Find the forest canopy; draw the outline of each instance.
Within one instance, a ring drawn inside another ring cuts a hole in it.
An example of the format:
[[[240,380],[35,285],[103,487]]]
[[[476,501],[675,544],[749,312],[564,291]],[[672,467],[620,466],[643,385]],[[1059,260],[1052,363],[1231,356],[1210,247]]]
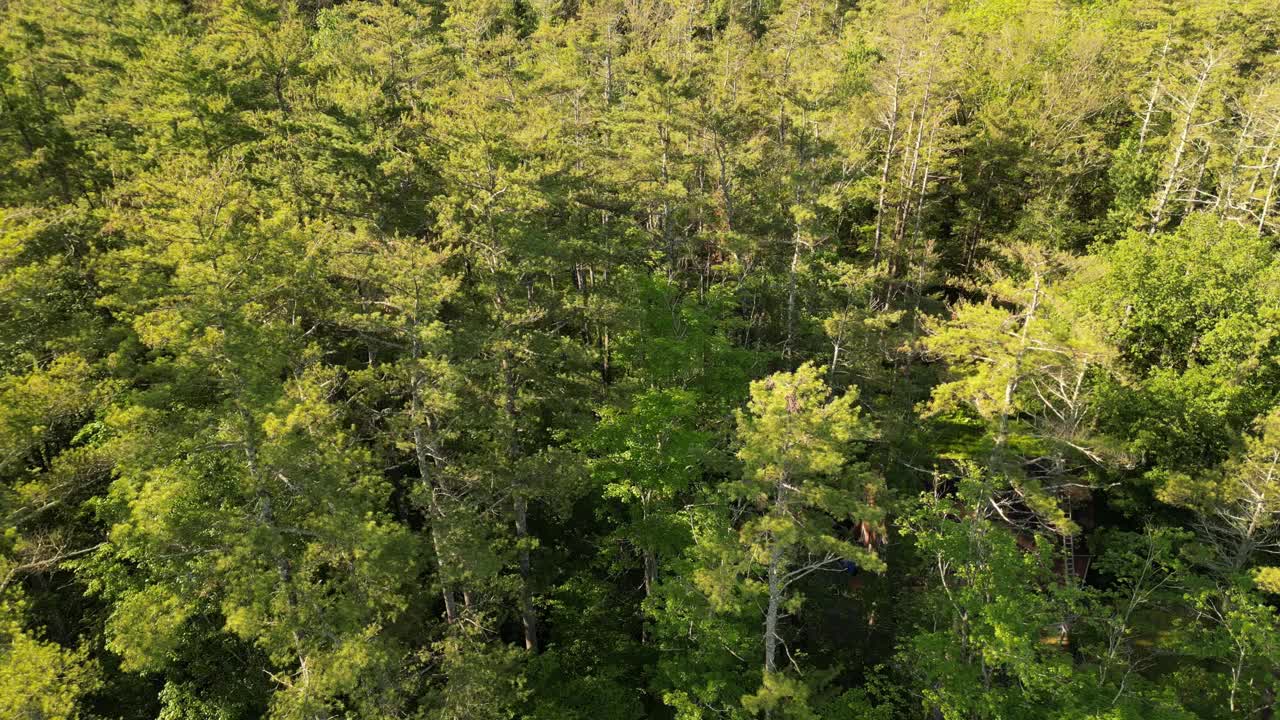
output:
[[[0,0],[0,717],[18,720],[805,720],[1178,720],[1276,717],[1280,658],[1280,2],[1257,0]]]

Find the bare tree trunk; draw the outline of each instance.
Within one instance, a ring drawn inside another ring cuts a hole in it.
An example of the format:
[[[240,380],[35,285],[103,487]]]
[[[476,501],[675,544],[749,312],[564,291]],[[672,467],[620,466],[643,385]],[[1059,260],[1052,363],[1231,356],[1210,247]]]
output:
[[[1195,113],[1199,107],[1204,88],[1212,71],[1218,62],[1218,56],[1209,56],[1204,61],[1203,67],[1197,78],[1197,84],[1190,99],[1185,104],[1185,111],[1181,130],[1167,178],[1160,193],[1153,213],[1150,233],[1156,233],[1164,218],[1164,213],[1171,195],[1176,186],[1179,172],[1192,129],[1195,125]]]
[[[604,94],[604,101],[606,106],[612,104],[613,86],[612,51],[605,54],[605,71]],[[613,26],[611,22],[608,27],[608,32],[606,36],[606,41],[612,40],[613,30]]]
[[[1018,350],[1015,355],[1012,375],[1006,385],[999,420],[998,429],[992,451],[993,457],[999,454],[1007,443],[1008,437],[1008,426],[1013,399],[1021,380],[1021,367],[1024,355],[1029,345],[1028,338],[1031,324],[1036,314],[1041,297],[1041,275],[1037,272],[1034,279],[1034,285],[1033,296],[1026,312],[1020,334],[1020,341]]]
[[[901,269],[898,265],[904,253],[908,226],[911,222],[911,212],[919,212],[913,199],[917,176],[921,167],[921,152],[924,145],[925,128],[928,121],[930,105],[932,98],[932,85],[933,71],[932,66],[929,71],[919,112],[919,121],[914,123],[915,137],[907,172],[902,185],[906,190],[903,203],[900,207],[896,217],[894,235],[894,253],[892,257],[890,271],[891,275],[896,276]]]
[[[530,555],[526,541],[528,537],[527,510],[527,499],[521,494],[516,494],[514,501],[514,511],[517,542],[520,546],[519,555],[519,563],[521,578],[520,599],[525,648],[536,652],[538,646],[537,629],[537,618],[533,607],[530,583],[531,566]]]
[[[446,561],[439,523],[443,520],[444,513],[440,505],[436,487],[432,480],[431,466],[432,460],[428,440],[423,430],[421,414],[423,410],[422,393],[422,384],[425,380],[417,364],[421,356],[421,347],[416,322],[409,327],[414,334],[411,346],[411,358],[415,364],[411,381],[411,412],[412,434],[421,482],[426,492],[430,517],[430,533],[437,564],[437,570],[440,578],[447,622],[455,623],[459,616],[454,590],[447,581]],[[415,308],[415,321],[417,316]]]
[[[442,520],[443,516],[436,493],[436,489],[430,479],[428,458],[425,447],[425,440],[421,428],[415,426],[413,433],[421,481],[426,491],[428,499],[428,509],[431,515],[431,537],[433,549],[436,556],[438,572],[440,574],[447,621],[453,624],[459,617],[454,590],[446,580],[446,559],[443,553],[443,544],[438,523]]]
[[[900,248],[911,204],[911,191],[914,186],[916,169],[915,164],[918,159],[919,138],[924,121],[923,111],[919,108],[914,108],[911,114],[905,137],[916,134],[915,153],[909,162],[905,154],[898,174],[898,184],[900,188],[905,188],[901,200],[895,208],[892,236],[892,246],[888,253],[888,274],[891,281],[896,275],[898,262],[897,253]]]
[[[768,572],[768,601],[765,625],[765,655],[764,672],[773,673],[777,671],[777,664],[776,660],[778,635],[778,621],[782,597],[781,567],[782,549],[775,539],[774,546],[771,551]]]
[[[833,343],[833,351],[830,370],[829,370],[828,385],[833,388],[835,387],[836,372],[842,347],[843,337],[842,335],[835,339]]]
[[[670,182],[669,167],[669,156],[670,134],[664,124],[659,122],[657,128],[662,145],[661,162],[661,172],[664,196],[661,213],[661,231],[668,258],[668,269],[669,277],[673,277],[676,270],[676,248],[670,225],[670,200],[665,197]]]
[[[928,142],[925,147],[925,156],[922,179],[919,188],[915,211],[912,250],[919,243],[922,235],[922,228],[923,210],[931,174],[932,164],[935,147],[936,126],[930,129]]]
[[[793,252],[788,275],[788,288],[786,330],[786,337],[783,352],[783,358],[790,358],[793,344],[795,327],[795,310],[797,287],[797,271],[800,253],[799,229],[798,228],[792,240]]]
[[[1276,182],[1280,173],[1280,155],[1273,164],[1272,169],[1262,210],[1259,217],[1258,232],[1262,234],[1265,230],[1267,217],[1269,213],[1274,193]]]
[[[1157,70],[1157,74],[1153,80],[1152,87],[1144,113],[1140,133],[1138,148],[1139,155],[1141,155],[1144,149],[1146,138],[1154,111],[1155,105],[1159,97],[1161,86],[1160,78]],[[1170,41],[1167,37],[1161,55],[1161,66],[1169,49]]]
[[[430,479],[428,458],[425,446],[426,441],[420,427],[414,427],[413,434],[421,481],[426,491],[428,499],[428,509],[431,515],[431,537],[433,550],[436,556],[438,572],[441,578],[442,592],[446,613],[446,618],[449,623],[454,623],[459,617],[454,590],[446,580],[446,559],[443,552],[443,544],[438,523],[442,520],[443,516],[436,493],[436,489]]]
[[[882,163],[876,213],[876,223],[873,248],[873,263],[879,261],[880,248],[883,230],[883,222],[891,163],[897,138],[896,136],[899,114],[902,57],[904,50],[900,49],[898,61],[895,71],[892,100],[888,124],[889,133]]]
[[[1234,208],[1234,195],[1236,186],[1240,173],[1242,157],[1252,141],[1254,118],[1251,114],[1245,121],[1234,147],[1232,158],[1226,178],[1220,182],[1214,205],[1215,210],[1221,215],[1228,213]]]
[[[776,536],[770,533],[771,546],[767,576],[768,601],[765,622],[765,655],[764,670],[766,674],[777,672],[778,623],[784,588],[782,572],[783,549]],[[779,481],[775,493],[775,512],[784,513],[786,506],[785,473],[784,478]]]
[[[728,176],[727,160],[725,155],[728,150],[716,132],[713,143],[719,169],[718,182],[718,188],[722,197],[724,216],[724,229],[732,229],[733,225],[732,184]]]
[[[651,597],[657,578],[657,557],[655,552],[651,549],[647,549],[643,551],[644,574],[644,588],[646,597]]]
[[[519,482],[514,482],[513,487],[513,515],[518,548],[519,570],[521,578],[520,593],[521,616],[526,650],[536,651],[538,646],[537,633],[537,618],[533,607],[531,587],[531,562],[528,544],[528,501]],[[516,416],[515,395],[515,380],[509,357],[503,356],[501,363],[505,388],[504,407],[511,425],[507,451],[509,459],[513,462],[518,454],[515,431]]]
[[[239,413],[244,425],[244,452],[248,469],[254,481],[260,505],[259,510],[259,520],[265,527],[275,530],[276,526],[271,496],[266,486],[266,475],[259,461],[259,449],[254,432],[256,423],[249,411],[241,407]],[[292,566],[288,557],[281,553],[274,553],[278,577],[288,610],[292,613],[297,612],[298,598],[291,584],[292,576]],[[309,657],[301,652],[306,638],[301,629],[294,629],[291,634],[295,647],[299,666],[297,686],[305,693],[310,682]]]

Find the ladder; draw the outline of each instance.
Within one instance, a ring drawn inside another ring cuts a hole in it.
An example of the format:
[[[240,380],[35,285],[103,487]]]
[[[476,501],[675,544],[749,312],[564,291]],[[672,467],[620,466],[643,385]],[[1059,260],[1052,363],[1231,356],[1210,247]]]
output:
[[[1075,548],[1074,535],[1069,533],[1063,533],[1063,542],[1065,555],[1064,562],[1064,569],[1065,581],[1069,584],[1073,582],[1076,576],[1075,559]],[[1072,508],[1069,502],[1066,509],[1066,514],[1068,521],[1072,521]]]
[[[1065,561],[1064,566],[1066,579],[1068,583],[1072,582],[1076,576],[1075,561],[1075,549],[1074,536],[1069,534],[1064,534],[1063,540],[1065,555]]]

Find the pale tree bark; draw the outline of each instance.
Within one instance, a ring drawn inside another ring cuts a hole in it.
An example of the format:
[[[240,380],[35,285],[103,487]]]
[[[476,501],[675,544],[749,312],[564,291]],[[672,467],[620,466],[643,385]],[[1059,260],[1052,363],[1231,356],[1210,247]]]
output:
[[[411,343],[411,358],[415,364],[411,381],[411,411],[412,435],[421,483],[426,494],[430,516],[430,533],[440,579],[447,621],[453,624],[460,617],[454,588],[446,579],[449,574],[440,524],[444,521],[445,514],[439,501],[438,488],[432,478],[433,452],[423,427],[423,410],[422,387],[425,379],[417,364],[421,356],[421,346],[415,323],[410,329],[415,333]]]
[[[1258,233],[1263,233],[1266,228],[1266,223],[1273,199],[1277,179],[1280,178],[1280,155],[1278,155],[1271,168],[1271,172],[1263,205],[1259,218],[1258,229]]]
[[[899,115],[903,57],[906,49],[900,48],[894,75],[889,114],[886,121],[888,133],[881,169],[876,212],[876,222],[873,247],[873,264],[879,261],[891,165],[896,144]]]
[[[519,571],[521,579],[520,588],[520,607],[525,648],[530,651],[536,651],[538,647],[538,621],[532,602],[531,579],[531,560],[528,544],[528,500],[521,482],[513,480],[513,513],[518,552]],[[514,370],[510,356],[504,354],[501,363],[504,385],[504,407],[510,427],[507,448],[508,460],[514,465],[519,452],[516,436],[516,388]]]
[[[1280,120],[1277,120],[1268,136],[1268,140],[1258,164],[1249,167],[1253,172],[1246,195],[1248,198],[1252,198],[1257,190],[1258,184],[1271,166],[1272,160],[1272,154],[1280,137]]]
[[[455,591],[447,579],[446,558],[439,525],[444,517],[435,488],[430,478],[430,460],[426,451],[426,440],[420,427],[414,427],[413,434],[420,477],[428,498],[428,509],[431,515],[431,533],[432,545],[437,561],[437,569],[441,579],[443,600],[445,604],[446,618],[449,623],[455,623],[459,617]]]
[[[795,327],[795,310],[797,290],[797,271],[800,257],[801,241],[798,227],[792,238],[793,251],[788,274],[788,289],[786,319],[786,336],[783,351],[784,358],[791,358]]]
[[[265,527],[278,532],[271,495],[267,485],[267,478],[272,474],[270,469],[263,467],[260,461],[260,451],[257,441],[257,422],[246,408],[240,406],[238,412],[243,426],[243,449],[248,470],[254,482],[259,503],[258,520]],[[298,607],[298,597],[292,586],[292,564],[287,556],[279,552],[273,552],[277,572],[289,614],[295,614]],[[310,683],[309,656],[302,651],[307,637],[297,628],[290,633],[295,647],[298,666],[296,686],[305,694]]]
[[[817,557],[812,556],[790,568],[787,567],[786,549],[773,534],[769,532],[769,560],[766,572],[767,602],[765,613],[764,648],[764,670],[766,674],[777,672],[779,667],[779,647],[782,643],[779,628],[786,591],[791,584],[813,572],[829,567],[840,559],[836,556],[828,553]],[[778,483],[775,493],[773,513],[778,516],[788,514],[787,479]]]
[[[913,159],[909,160],[905,152],[898,174],[898,189],[906,188],[895,208],[894,223],[891,234],[892,244],[888,254],[888,273],[891,278],[895,276],[898,262],[897,254],[900,249],[910,203],[910,190],[914,187],[916,169],[914,165],[916,156],[912,155]],[[915,153],[918,153],[920,129],[925,121],[923,114],[924,108],[917,107],[912,109],[906,132],[903,135],[908,138],[914,134],[917,138],[915,145]]]
[[[783,586],[781,577],[782,567],[782,549],[775,539],[770,554],[767,579],[768,597],[765,626],[765,652],[764,669],[766,673],[773,673],[777,671],[778,623],[782,599]]]
[[[1032,297],[1025,314],[1019,336],[1019,345],[1013,360],[1013,369],[1004,391],[996,438],[993,444],[993,455],[998,455],[1008,443],[1008,427],[1015,394],[1021,381],[1023,359],[1030,345],[1029,340],[1030,327],[1035,318],[1042,295],[1042,277],[1038,271],[1034,277],[1034,284]]]
[[[1181,128],[1168,173],[1157,199],[1156,206],[1153,211],[1150,233],[1156,233],[1164,219],[1169,200],[1178,184],[1181,167],[1191,135],[1192,130],[1197,127],[1196,118],[1208,80],[1221,59],[1221,54],[1210,52],[1202,61],[1194,89],[1189,97],[1181,102],[1184,109]]]
[[[500,353],[499,364],[502,383],[502,405],[507,425],[504,454],[511,473],[510,484],[514,530],[517,543],[518,570],[520,577],[519,602],[525,649],[536,652],[538,646],[538,623],[532,600],[528,521],[528,499],[525,484],[518,476],[516,467],[520,454],[518,435],[517,380],[514,355],[509,348]],[[493,209],[492,205],[485,207],[485,223],[489,242],[488,259],[496,284],[493,300],[497,321],[505,325],[509,334],[515,330],[505,321],[508,315],[507,296],[499,270],[501,258],[498,251],[497,234],[494,226]],[[491,197],[496,196],[491,178]]]
[[[643,581],[646,598],[651,597],[656,584],[658,567],[656,553],[651,549],[645,549],[643,552],[643,566],[644,574]]]
[[[1144,151],[1146,139],[1154,112],[1155,107],[1162,89],[1161,84],[1160,72],[1158,68],[1154,75],[1151,88],[1146,105],[1141,126],[1138,147],[1139,156]],[[1161,67],[1168,52],[1170,45],[1170,41],[1167,37],[1161,53]]]
[[[915,209],[913,240],[910,247],[914,252],[922,238],[922,232],[923,212],[931,175],[932,165],[936,150],[935,139],[938,128],[936,124],[930,129],[928,142],[925,147],[925,157],[921,182],[919,187]]]

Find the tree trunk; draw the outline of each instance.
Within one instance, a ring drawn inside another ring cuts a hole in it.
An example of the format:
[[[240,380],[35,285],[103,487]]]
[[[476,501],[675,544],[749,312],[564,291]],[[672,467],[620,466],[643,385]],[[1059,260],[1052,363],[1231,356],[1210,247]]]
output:
[[[797,228],[792,240],[793,252],[788,274],[788,285],[786,335],[783,354],[784,358],[790,358],[794,339],[795,325],[795,310],[797,287],[797,271],[800,253],[799,229]]]
[[[521,612],[525,646],[527,650],[536,652],[538,646],[537,633],[537,618],[533,607],[530,583],[531,562],[527,542],[528,535],[527,514],[527,499],[521,494],[516,494],[514,501],[514,507],[516,534],[519,547],[519,563],[521,578],[520,598]]]
[[[644,573],[644,588],[646,597],[651,597],[657,578],[657,561],[656,552],[651,549],[647,549],[643,551]]]
[[[765,622],[765,657],[764,670],[766,674],[777,672],[778,623],[784,588],[782,577],[783,548],[771,531],[770,536],[771,547],[767,577],[768,599]],[[785,473],[779,481],[775,493],[775,513],[785,513],[786,506]]]
[[[1178,175],[1192,129],[1195,125],[1195,115],[1200,103],[1204,88],[1213,69],[1218,61],[1216,57],[1210,57],[1205,59],[1203,68],[1197,78],[1196,87],[1186,104],[1182,127],[1167,178],[1158,197],[1156,208],[1153,212],[1150,233],[1156,233],[1163,220],[1168,201],[1177,183]]]
[[[1008,437],[1008,426],[1015,393],[1020,383],[1023,357],[1029,345],[1028,340],[1030,326],[1034,319],[1041,297],[1041,275],[1037,273],[1034,279],[1034,284],[1033,296],[1027,310],[1020,333],[1020,341],[1019,348],[1014,358],[1014,365],[1012,375],[1006,385],[999,420],[998,429],[992,451],[993,461],[998,457],[1007,443]]]
[[[519,482],[513,478],[513,513],[518,552],[519,570],[521,578],[520,593],[521,616],[526,650],[537,651],[537,619],[532,602],[531,581],[531,561],[528,543],[528,501]],[[501,362],[504,384],[504,406],[510,425],[507,450],[508,460],[514,465],[510,470],[515,471],[514,464],[519,452],[516,436],[515,380],[509,356],[504,354]]]
[[[765,625],[765,655],[764,672],[773,673],[777,671],[776,655],[777,651],[778,632],[777,628],[782,596],[781,571],[782,549],[775,540],[770,556],[770,562],[768,572],[768,602]]]
[[[443,551],[443,544],[439,524],[444,516],[431,475],[431,460],[427,439],[422,427],[422,384],[425,380],[417,364],[421,356],[421,346],[417,333],[416,322],[409,326],[414,335],[411,347],[411,359],[415,363],[411,383],[412,434],[421,482],[426,492],[430,517],[430,533],[442,589],[447,621],[452,624],[459,616],[454,590],[446,580],[446,561]]]
[[[1280,157],[1279,155],[1273,165],[1262,210],[1259,218],[1258,231],[1260,234],[1264,232],[1266,227],[1266,222],[1272,203],[1275,187],[1278,177],[1280,177]]]
[[[833,388],[835,387],[836,373],[842,346],[842,335],[833,342],[833,351],[830,370],[829,368],[828,385]]]
[[[1157,69],[1157,74],[1153,80],[1152,87],[1144,113],[1140,133],[1138,147],[1138,154],[1141,155],[1143,151],[1152,116],[1154,112],[1155,104],[1159,97],[1161,87],[1160,78]],[[1167,38],[1161,54],[1162,63],[1169,49],[1170,43],[1169,39]]]
[[[442,592],[446,613],[446,618],[449,623],[455,623],[459,616],[456,598],[453,588],[446,580],[446,560],[443,553],[443,544],[439,527],[439,523],[444,516],[436,494],[436,489],[430,479],[429,462],[424,434],[415,419],[413,434],[421,482],[426,492],[428,500],[428,509],[431,514],[430,525],[431,540],[437,563],[437,570],[441,580]]]
[[[881,170],[876,213],[876,223],[873,247],[873,263],[878,262],[883,231],[883,222],[892,156],[896,142],[896,136],[899,112],[902,56],[900,51],[897,65],[895,71],[892,101],[888,123],[889,134],[885,149]]]

